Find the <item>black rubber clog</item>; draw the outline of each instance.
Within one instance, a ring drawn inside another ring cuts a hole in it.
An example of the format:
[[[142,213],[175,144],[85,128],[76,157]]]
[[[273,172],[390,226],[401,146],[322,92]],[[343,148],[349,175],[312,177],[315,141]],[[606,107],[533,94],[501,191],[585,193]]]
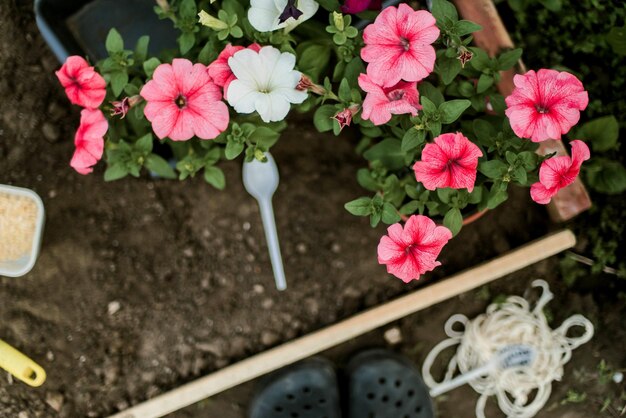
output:
[[[329,361],[319,358],[313,358],[282,369],[264,379],[261,386],[263,388],[255,397],[250,405],[249,418],[341,418],[339,399],[339,392],[335,370]]]
[[[428,389],[423,381],[419,372],[406,358],[387,350],[381,349],[373,349],[359,354],[350,361],[347,367],[349,383],[349,418],[434,418],[434,410]]]

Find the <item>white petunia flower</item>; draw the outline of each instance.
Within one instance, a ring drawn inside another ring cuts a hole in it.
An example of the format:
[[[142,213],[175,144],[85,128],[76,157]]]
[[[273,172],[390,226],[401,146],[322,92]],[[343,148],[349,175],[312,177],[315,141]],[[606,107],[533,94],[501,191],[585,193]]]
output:
[[[283,28],[288,32],[292,30],[301,23],[309,19],[317,12],[319,5],[316,1],[312,0],[251,0],[251,7],[248,11],[248,17],[249,21],[254,28],[261,32],[268,32]],[[294,16],[288,18],[284,20],[286,16]]]
[[[265,46],[257,52],[250,49],[244,49],[237,52],[228,60],[228,64],[236,78],[229,84],[227,99],[229,103],[237,112],[246,114],[257,111],[264,122],[277,121],[283,120],[289,111],[291,103],[298,104],[307,99],[307,93],[296,89],[301,77],[301,72],[294,70],[296,56],[290,53],[282,53],[277,49],[271,46]]]

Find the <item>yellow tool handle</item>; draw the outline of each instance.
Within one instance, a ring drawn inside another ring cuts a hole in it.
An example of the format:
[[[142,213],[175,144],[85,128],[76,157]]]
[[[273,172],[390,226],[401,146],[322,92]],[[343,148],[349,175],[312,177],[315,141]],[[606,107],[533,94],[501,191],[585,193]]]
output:
[[[0,367],[6,370],[16,378],[33,387],[41,386],[46,381],[46,374],[44,369],[28,357],[5,342],[0,339]]]

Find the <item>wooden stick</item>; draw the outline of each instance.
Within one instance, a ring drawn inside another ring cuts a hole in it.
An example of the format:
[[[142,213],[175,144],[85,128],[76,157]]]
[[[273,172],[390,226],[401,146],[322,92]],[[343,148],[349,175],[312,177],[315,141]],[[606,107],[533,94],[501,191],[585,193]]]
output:
[[[574,246],[576,241],[574,234],[567,229],[525,245],[509,253],[455,275],[448,279],[442,280],[387,303],[363,312],[343,321],[251,357],[170,391],[115,415],[109,418],[158,418],[206,398],[313,355],[435,304],[480,286],[484,284],[537,262]]]
[[[484,28],[474,34],[474,41],[476,45],[486,50],[491,57],[505,49],[510,49],[514,47],[513,42],[502,21],[492,0],[454,0],[456,7],[463,18],[479,24]],[[591,201],[587,191],[581,180],[577,178],[571,185],[559,191],[548,206],[551,219],[557,222],[566,221],[587,210],[591,207]],[[541,143],[537,152],[541,155],[546,155],[554,152],[560,156],[569,154],[561,141],[549,140]],[[516,71],[512,69],[501,72],[501,80],[498,85],[498,89],[505,97],[511,94],[514,88],[513,78]],[[526,72],[521,61],[519,65],[521,72]]]

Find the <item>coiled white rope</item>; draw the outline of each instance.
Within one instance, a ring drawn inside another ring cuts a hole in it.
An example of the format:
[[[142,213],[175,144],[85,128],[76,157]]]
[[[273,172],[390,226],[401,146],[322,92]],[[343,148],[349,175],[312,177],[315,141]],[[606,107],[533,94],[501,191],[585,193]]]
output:
[[[430,371],[437,356],[446,349],[458,345],[456,353],[450,361],[443,382],[451,380],[457,369],[463,374],[486,364],[504,347],[513,344],[524,344],[535,348],[536,354],[533,362],[528,366],[505,368],[496,368],[487,375],[470,381],[470,386],[481,395],[476,406],[476,418],[485,418],[484,411],[488,397],[495,394],[500,409],[510,418],[532,418],[545,405],[550,395],[552,381],[560,381],[563,375],[563,366],[570,360],[572,350],[592,339],[594,330],[591,322],[581,315],[574,315],[565,320],[559,328],[551,330],[542,309],[553,297],[545,280],[534,280],[531,286],[543,288],[542,295],[532,310],[528,301],[520,296],[509,296],[503,304],[492,304],[488,306],[487,311],[471,321],[463,315],[457,314],[449,318],[444,328],[449,338],[436,345],[425,359],[422,370],[424,381],[431,388],[441,383],[434,380]],[[584,333],[578,337],[567,337],[568,331],[573,327],[583,327]],[[458,331],[459,325],[463,327],[463,331]]]

